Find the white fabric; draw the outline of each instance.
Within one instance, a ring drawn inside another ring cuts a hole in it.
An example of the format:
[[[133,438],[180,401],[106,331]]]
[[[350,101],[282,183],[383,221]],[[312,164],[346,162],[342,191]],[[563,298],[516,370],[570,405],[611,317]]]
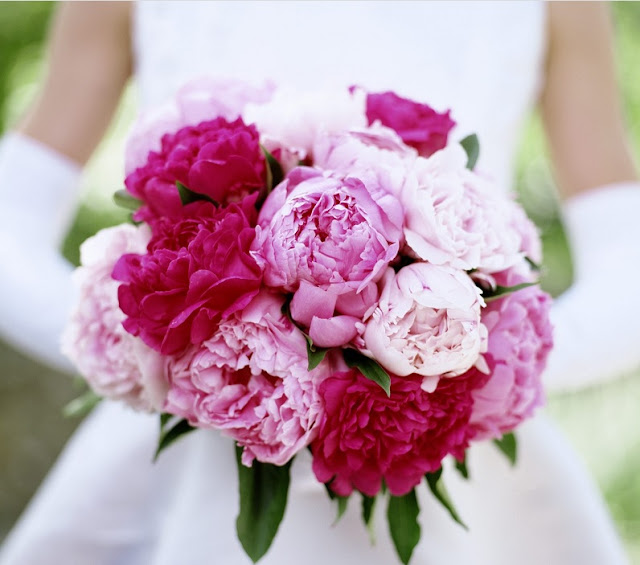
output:
[[[476,130],[482,143],[481,168],[495,172],[504,189],[510,184],[511,161],[519,124],[539,86],[544,50],[545,9],[537,3],[302,2],[221,2],[211,3],[146,2],[136,6],[135,39],[141,102],[144,107],[162,102],[185,80],[204,72],[258,80],[268,78],[308,88],[356,83],[373,90],[391,89],[442,108],[452,106],[458,125],[454,139]],[[237,509],[237,479],[231,443],[212,432],[196,432],[164,454],[156,466],[149,462],[157,432],[157,420],[104,402],[88,420],[70,444],[34,502],[8,540],[0,561],[4,565],[33,565],[63,563],[166,565],[199,563],[231,565],[250,564],[236,540],[234,526]],[[471,481],[466,484],[448,469],[444,478],[471,531],[462,531],[420,487],[422,536],[411,565],[455,564],[488,565],[615,565],[627,563],[601,499],[576,456],[550,423],[541,415],[519,431],[521,459],[515,471],[509,468],[491,444],[474,446],[469,457]],[[388,564],[398,563],[385,526],[383,505],[376,512],[377,545],[371,548],[359,517],[359,500],[355,497],[341,523],[331,528],[335,514],[321,486],[314,480],[306,452],[295,462],[288,509],[273,547],[261,563],[265,565]]]
[[[74,300],[74,291],[70,283],[71,265],[62,257],[59,248],[74,213],[76,192],[80,174],[80,166],[38,142],[18,133],[7,134],[0,147],[0,281],[0,337],[18,348],[63,371],[72,371],[71,363],[60,353],[59,338]]]
[[[574,197],[564,205],[564,218],[574,263],[574,281],[571,287],[555,301],[552,313],[555,343],[545,374],[545,383],[548,389],[565,391],[587,386],[640,368],[640,294],[637,289],[637,282],[640,277],[640,183],[620,183],[591,190]]]

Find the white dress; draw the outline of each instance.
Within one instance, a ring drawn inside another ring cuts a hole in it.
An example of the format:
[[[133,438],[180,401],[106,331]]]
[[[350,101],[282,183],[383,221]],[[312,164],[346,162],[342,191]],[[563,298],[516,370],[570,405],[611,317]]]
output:
[[[142,3],[135,10],[134,35],[141,106],[146,107],[163,102],[185,81],[203,73],[257,80],[267,78],[305,88],[358,84],[374,92],[391,89],[442,110],[451,107],[458,125],[452,134],[455,139],[476,131],[481,139],[481,168],[492,173],[505,190],[509,189],[513,153],[521,121],[539,91],[545,47],[545,6],[538,3],[427,3],[398,2]],[[213,432],[198,431],[164,453],[157,464],[150,463],[158,430],[157,417],[144,416],[105,401],[81,426],[6,543],[0,558],[1,565],[114,564],[131,565],[250,564],[234,534],[238,507],[236,470],[232,443]],[[627,562],[600,496],[571,448],[544,416],[538,416],[518,431],[520,458],[513,470],[491,444],[474,446],[469,453],[470,482],[463,481],[449,468],[443,477],[469,531],[462,530],[420,486],[422,538],[410,562],[414,565],[450,564],[495,565],[615,565]],[[310,458],[305,450],[294,463],[287,511],[273,546],[261,563],[265,565],[366,563],[372,565],[399,563],[386,529],[384,504],[378,504],[375,517],[377,543],[373,547],[360,520],[360,501],[354,496],[340,524],[332,526],[336,511],[310,470]]]

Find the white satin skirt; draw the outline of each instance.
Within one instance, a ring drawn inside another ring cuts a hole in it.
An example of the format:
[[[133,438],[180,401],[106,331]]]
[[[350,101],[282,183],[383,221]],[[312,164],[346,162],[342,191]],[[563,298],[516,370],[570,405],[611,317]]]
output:
[[[236,467],[232,442],[211,431],[197,431],[165,451],[155,465],[151,462],[158,432],[157,417],[135,413],[105,400],[81,425],[0,551],[0,565],[218,565],[250,565],[235,535],[235,521],[238,510]],[[546,417],[540,415],[518,430],[519,460],[514,469],[491,443],[472,447],[468,459],[470,481],[463,480],[454,469],[446,469],[443,479],[469,531],[458,526],[430,495],[424,485],[419,486],[421,538],[410,565],[616,565],[628,562],[600,495],[573,450]],[[311,472],[310,456],[306,450],[294,461],[287,511],[275,540],[261,565],[354,565],[391,565],[399,563],[387,530],[384,502],[379,499],[374,517],[376,541],[373,546],[360,518],[360,499],[354,495],[342,520],[334,526],[335,507]]]

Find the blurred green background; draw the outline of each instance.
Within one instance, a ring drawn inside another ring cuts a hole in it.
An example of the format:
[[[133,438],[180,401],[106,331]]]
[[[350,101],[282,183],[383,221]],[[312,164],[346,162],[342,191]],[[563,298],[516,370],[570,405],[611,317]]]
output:
[[[78,388],[70,378],[37,364],[0,342],[0,540],[6,534],[78,422],[61,418],[62,407],[78,394]],[[616,381],[578,392],[550,398],[548,410],[564,430],[593,473],[604,494],[633,563],[640,563],[640,375],[625,375]],[[17,120],[34,97],[43,69],[44,44],[48,21],[56,5],[42,2],[0,2],[0,131]],[[560,293],[571,281],[570,260],[557,210],[557,198],[545,153],[545,145],[539,118],[534,113],[526,124],[518,160],[518,187],[522,201],[542,231],[545,247],[545,288],[554,294]],[[87,168],[78,215],[64,246],[64,252],[70,260],[77,262],[79,243],[100,228],[125,220],[125,215],[112,204],[111,195],[121,185],[123,140],[136,112],[135,91],[130,87],[127,91],[108,134]],[[611,4],[615,19],[618,69],[628,123],[636,155],[640,153],[640,2],[616,2]]]

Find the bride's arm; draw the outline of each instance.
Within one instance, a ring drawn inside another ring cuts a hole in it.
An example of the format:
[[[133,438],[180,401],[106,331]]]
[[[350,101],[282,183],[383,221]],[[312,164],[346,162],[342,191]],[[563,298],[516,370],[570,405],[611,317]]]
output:
[[[39,96],[15,132],[5,135],[0,147],[0,306],[0,337],[43,361],[62,370],[71,366],[59,353],[59,337],[73,299],[73,291],[70,281],[71,266],[60,256],[59,246],[73,214],[80,170],[100,140],[110,120],[131,69],[129,22],[130,3],[76,2],[61,5],[53,24],[49,50],[48,72]]]
[[[566,198],[563,208],[565,224],[572,250],[575,280],[573,286],[556,301],[553,314],[556,334],[556,347],[549,360],[547,383],[551,389],[569,389],[600,381],[640,367],[640,297],[635,282],[640,276],[640,223],[636,220],[640,209],[640,186],[626,136],[614,66],[612,27],[608,6],[600,3],[580,2],[549,3],[549,46],[546,82],[541,101],[542,115],[549,143],[551,158],[561,194]]]
[[[596,2],[552,2],[548,4],[549,16],[549,38],[545,88],[542,95],[541,108],[557,182],[562,192],[567,198],[592,188],[620,182],[638,180],[626,135],[615,71],[612,22],[607,5]]]
[[[130,28],[131,2],[69,2],[61,4],[52,25],[48,54],[48,71],[40,94],[17,129],[26,135],[39,141],[76,162],[82,164],[86,162],[103,136],[118,103],[124,86],[132,71]]]

